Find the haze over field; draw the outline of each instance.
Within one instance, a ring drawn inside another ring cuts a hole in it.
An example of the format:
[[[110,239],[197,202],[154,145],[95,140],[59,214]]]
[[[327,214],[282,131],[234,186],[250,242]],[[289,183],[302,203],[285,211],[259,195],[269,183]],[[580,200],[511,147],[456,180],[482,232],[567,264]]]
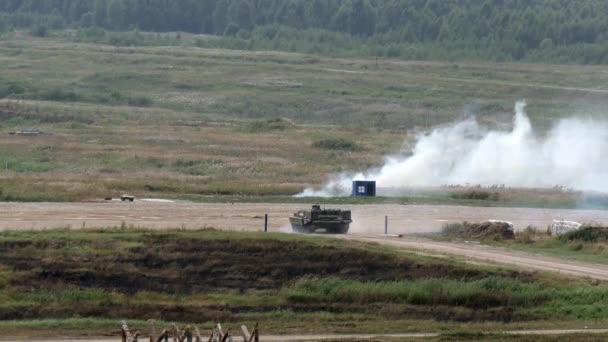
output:
[[[559,120],[544,137],[535,132],[525,110],[526,104],[522,101],[516,104],[512,131],[486,130],[472,117],[453,125],[438,128],[427,134],[420,136],[414,148],[397,155],[387,157],[383,167],[359,173],[349,173],[337,175],[320,190],[308,189],[298,196],[331,196],[348,194],[353,180],[377,180],[379,188],[394,188],[451,185],[503,185],[511,187],[546,187],[561,186],[582,190],[608,192],[608,126],[606,122],[573,117]]]

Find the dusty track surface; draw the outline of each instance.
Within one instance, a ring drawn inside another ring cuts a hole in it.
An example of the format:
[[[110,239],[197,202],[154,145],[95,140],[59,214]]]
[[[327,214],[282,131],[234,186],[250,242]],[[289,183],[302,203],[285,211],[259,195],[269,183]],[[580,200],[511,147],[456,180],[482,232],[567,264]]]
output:
[[[242,204],[171,202],[163,202],[139,200],[133,203],[128,202],[74,203],[0,203],[0,230],[15,229],[39,229],[68,227],[75,228],[114,227],[125,225],[155,229],[166,228],[193,228],[212,227],[224,229],[254,231],[263,229],[264,214],[270,214],[270,231],[289,231],[288,218],[293,212],[308,206],[299,204]],[[351,233],[382,233],[384,229],[384,215],[388,216],[390,232],[401,234],[438,231],[446,222],[483,221],[490,219],[506,220],[513,222],[518,230],[530,225],[544,229],[554,218],[582,222],[592,222],[608,224],[608,211],[539,209],[414,205],[349,205],[341,207],[353,210],[354,222],[351,226]]]
[[[419,339],[430,338],[435,338],[441,335],[437,333],[407,333],[403,334],[354,334],[334,335],[330,334],[324,335],[293,335],[271,336],[260,336],[260,341],[277,342],[284,342],[329,341],[333,341],[342,340],[346,341],[375,340],[390,341]],[[507,335],[557,335],[580,334],[604,334],[608,333],[608,329],[564,329],[562,330],[518,330],[498,332]],[[29,342],[116,342],[120,340],[118,337],[115,339],[67,339],[43,340],[26,340]]]
[[[425,239],[405,238],[401,239],[359,235],[349,235],[341,238],[383,244],[411,250],[417,250],[426,254],[437,255],[451,255],[461,257],[468,261],[475,262],[485,262],[499,264],[511,265],[524,270],[543,271],[578,277],[583,277],[602,280],[608,280],[608,265],[589,264],[542,256],[534,254],[510,250],[504,248],[468,243],[440,242]]]
[[[531,225],[543,228],[554,219],[563,219],[584,222],[608,223],[608,211],[564,210],[444,206],[362,205],[352,205],[354,224],[349,235],[340,238],[379,243],[411,250],[417,250],[427,254],[459,256],[471,261],[497,263],[516,266],[523,269],[554,272],[574,276],[608,280],[608,265],[587,264],[476,244],[439,242],[410,237],[401,239],[382,238],[378,235],[384,231],[384,216],[389,215],[390,232],[401,234],[436,231],[446,222],[479,221],[497,219],[512,221],[518,229]],[[270,214],[270,231],[290,231],[287,217],[303,205],[283,204],[201,204],[181,202],[138,201],[133,203],[110,202],[106,203],[0,203],[0,229],[38,229],[62,227],[82,228],[109,227],[124,225],[151,228],[190,228],[213,227],[225,229],[253,231],[263,229],[264,213]]]

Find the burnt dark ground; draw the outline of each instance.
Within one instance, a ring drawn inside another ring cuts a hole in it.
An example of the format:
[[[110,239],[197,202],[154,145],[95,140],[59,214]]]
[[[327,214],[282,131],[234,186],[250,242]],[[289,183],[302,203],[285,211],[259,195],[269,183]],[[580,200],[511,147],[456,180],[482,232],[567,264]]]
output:
[[[316,243],[309,240],[295,240],[248,238],[204,238],[210,233],[166,233],[143,233],[139,235],[114,233],[107,236],[79,234],[77,238],[57,237],[51,234],[46,238],[29,240],[12,239],[0,240],[0,269],[9,269],[10,278],[1,293],[18,293],[23,297],[37,293],[59,293],[72,290],[101,290],[114,295],[121,295],[128,300],[107,299],[74,301],[53,300],[44,302],[23,300],[18,303],[0,306],[0,319],[21,319],[91,317],[119,318],[126,317],[146,319],[152,317],[166,320],[195,321],[217,320],[230,321],[241,315],[289,310],[295,312],[318,312],[374,314],[389,317],[465,321],[509,321],[513,319],[513,309],[505,306],[480,304],[469,307],[432,306],[383,303],[362,304],[336,303],[299,303],[282,300],[265,303],[230,305],[221,302],[162,302],[134,300],[127,299],[141,292],[184,297],[217,294],[258,296],[262,293],[280,296],[280,291],[301,279],[332,277],[351,280],[366,281],[414,280],[431,278],[472,281],[497,274],[449,263],[431,262],[358,248],[342,246],[337,242]],[[515,277],[525,281],[532,280],[532,276],[524,273],[509,273],[508,277]]]

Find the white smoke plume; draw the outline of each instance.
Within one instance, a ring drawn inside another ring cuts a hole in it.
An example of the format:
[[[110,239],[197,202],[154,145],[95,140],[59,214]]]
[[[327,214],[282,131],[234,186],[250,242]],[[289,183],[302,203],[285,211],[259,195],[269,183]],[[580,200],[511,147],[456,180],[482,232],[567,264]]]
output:
[[[318,196],[323,197],[349,195],[353,180],[376,180],[379,191],[383,188],[431,187],[445,185],[481,185],[486,186],[499,185],[536,188],[559,186],[580,190],[608,192],[608,126],[606,122],[573,118],[559,120],[543,138],[536,135],[525,111],[525,101],[516,104],[512,131],[489,131],[480,126],[473,117],[454,125],[436,129],[430,133],[419,137],[415,146],[408,157],[398,156],[387,157],[383,167],[358,174],[342,174],[335,177],[320,190],[308,189],[297,196],[304,197]]]

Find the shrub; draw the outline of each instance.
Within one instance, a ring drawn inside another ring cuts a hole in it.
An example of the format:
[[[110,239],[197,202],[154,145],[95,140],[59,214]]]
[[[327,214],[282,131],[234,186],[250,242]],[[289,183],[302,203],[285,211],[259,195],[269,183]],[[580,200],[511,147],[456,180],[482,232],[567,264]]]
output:
[[[386,51],[386,56],[389,57],[394,58],[399,57],[402,55],[402,51],[400,46],[398,45],[393,44],[389,46]]]
[[[79,30],[77,34],[79,39],[84,41],[91,42],[99,42],[105,39],[106,35],[106,33],[103,29],[91,27],[92,28],[87,28]]]
[[[583,242],[593,242],[608,241],[608,227],[602,227],[584,226],[577,230],[571,231],[564,234],[560,236],[560,240],[564,242],[580,241]]]
[[[540,42],[539,47],[542,50],[548,50],[554,48],[555,45],[552,39],[548,38],[545,38]]]
[[[285,130],[289,125],[286,120],[279,118],[274,119],[270,119],[253,121],[254,122],[247,123],[244,129],[248,132],[258,132],[278,130]]]
[[[237,32],[236,36],[237,38],[247,40],[251,38],[251,34],[250,31],[244,29],[241,29]]]
[[[224,36],[230,36],[234,37],[239,31],[239,27],[238,25],[234,23],[230,23],[226,28],[224,32]]]
[[[24,86],[20,84],[16,83],[12,83],[8,85],[7,90],[8,94],[23,94],[26,90]]]
[[[128,103],[130,106],[139,107],[148,107],[152,105],[153,104],[153,100],[147,97],[143,96],[140,96],[136,97],[131,97],[128,99]]]
[[[584,245],[582,243],[578,243],[576,244],[575,244],[571,246],[571,250],[576,251],[581,251],[583,249]]]
[[[462,238],[481,239],[492,239],[496,240],[505,239],[514,239],[514,234],[512,226],[508,223],[504,222],[489,222],[473,223],[465,222],[461,224],[446,224],[442,230],[442,235]]]
[[[33,36],[40,37],[48,37],[49,31],[47,26],[41,24],[37,24],[39,25],[36,25],[32,28],[31,33]]]
[[[480,200],[485,200],[498,201],[501,195],[497,192],[491,192],[480,190],[466,190],[468,191],[456,192],[450,193],[450,197],[456,199]]]
[[[441,233],[442,235],[449,236],[461,236],[464,234],[465,226],[466,222],[463,224],[459,223],[449,223],[443,226]]]
[[[528,226],[527,228],[522,231],[517,233],[516,236],[516,240],[521,243],[525,244],[529,244],[534,243],[534,236],[538,234],[538,233],[537,229],[531,226]]]
[[[328,138],[316,141],[312,145],[313,147],[318,148],[332,150],[353,151],[357,151],[363,149],[354,142],[343,138]]]
[[[26,90],[25,86],[19,83],[15,82],[10,82],[4,86],[0,86],[0,98],[6,97],[14,95],[20,95],[26,92]]]
[[[174,162],[173,165],[176,171],[186,174],[198,176],[205,175],[218,168],[221,167],[223,162],[220,160],[185,160],[181,159]]]
[[[56,88],[42,94],[42,98],[43,100],[63,102],[73,102],[78,101],[80,97],[77,93],[59,88]]]

